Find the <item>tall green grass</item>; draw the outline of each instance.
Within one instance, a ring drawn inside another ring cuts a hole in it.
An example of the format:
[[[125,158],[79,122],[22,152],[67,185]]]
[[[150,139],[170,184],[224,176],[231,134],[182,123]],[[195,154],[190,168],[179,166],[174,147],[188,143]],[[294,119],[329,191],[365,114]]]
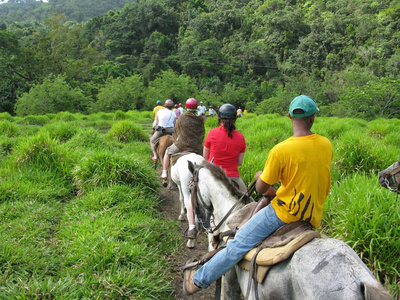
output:
[[[121,111],[114,113],[100,113],[89,115],[64,113],[18,118],[0,113],[0,229],[0,299],[172,299],[171,268],[167,257],[181,248],[177,222],[163,220],[159,212],[158,192],[161,186],[149,157],[150,151],[148,137],[153,119],[152,112]],[[399,206],[393,194],[378,185],[377,173],[399,159],[400,139],[399,120],[377,120],[369,122],[357,119],[317,118],[312,130],[331,139],[334,150],[334,158],[332,164],[332,188],[325,205],[322,231],[330,236],[342,239],[354,248],[377,277],[390,289],[393,296],[398,292],[400,262],[399,227]],[[271,147],[292,135],[291,123],[288,117],[249,114],[237,120],[237,129],[245,136],[247,147],[240,173],[246,183],[252,182],[254,173],[262,169]],[[205,122],[206,132],[218,126],[217,118],[210,118]]]
[[[112,127],[107,134],[107,137],[116,141],[121,142],[141,141],[145,141],[149,138],[140,125],[138,125],[134,122],[132,121],[124,120],[116,123],[112,125]]]
[[[19,167],[28,166],[40,169],[49,169],[69,177],[74,159],[74,152],[69,150],[61,145],[56,139],[51,138],[47,131],[31,137],[26,140],[20,141],[15,147],[12,159],[14,164]]]
[[[383,282],[390,278],[388,284],[394,288],[400,277],[399,269],[400,263],[400,205],[394,194],[380,187],[377,183],[377,175],[375,172],[372,177],[363,172],[353,174],[334,184],[325,205],[324,224],[325,222],[324,231],[330,236],[345,240],[362,258],[381,281]]]
[[[19,136],[17,131],[7,130],[7,139],[13,139],[10,153],[0,157],[0,244],[0,299],[105,299],[129,298],[158,299],[172,299],[173,288],[171,284],[170,265],[165,256],[178,248],[177,222],[163,220],[158,209],[158,192],[160,184],[150,164],[140,163],[140,157],[149,149],[148,142],[132,141],[114,141],[107,138],[106,133],[86,125],[90,118],[67,114],[58,114],[39,125],[37,121],[34,129],[26,136]],[[110,129],[116,120],[109,119],[107,124]],[[21,121],[21,132],[25,133],[24,126]]]

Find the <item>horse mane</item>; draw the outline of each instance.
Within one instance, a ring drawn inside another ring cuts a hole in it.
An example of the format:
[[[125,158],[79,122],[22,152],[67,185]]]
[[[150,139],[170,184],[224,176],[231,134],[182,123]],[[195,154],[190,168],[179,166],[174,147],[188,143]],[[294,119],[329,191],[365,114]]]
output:
[[[225,172],[221,167],[203,160],[199,165],[207,169],[212,173],[216,180],[218,180],[223,183],[230,193],[236,198],[240,199],[245,193],[244,193],[238,189],[235,185],[227,176]]]

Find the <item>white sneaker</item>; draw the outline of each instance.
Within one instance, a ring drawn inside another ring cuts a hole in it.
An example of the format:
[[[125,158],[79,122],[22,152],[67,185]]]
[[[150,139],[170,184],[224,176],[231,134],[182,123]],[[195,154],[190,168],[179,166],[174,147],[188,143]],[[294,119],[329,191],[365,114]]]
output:
[[[166,179],[168,177],[167,174],[167,170],[163,170],[161,175],[160,178],[162,179]]]

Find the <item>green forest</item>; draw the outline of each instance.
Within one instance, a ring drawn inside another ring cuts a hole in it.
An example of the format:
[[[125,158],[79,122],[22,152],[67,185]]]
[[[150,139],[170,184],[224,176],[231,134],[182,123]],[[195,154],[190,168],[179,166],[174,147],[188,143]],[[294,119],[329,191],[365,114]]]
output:
[[[228,102],[258,114],[276,113],[285,114],[290,101],[298,94],[307,94],[316,99],[322,116],[353,117],[369,120],[380,118],[400,118],[400,2],[385,0],[341,0],[333,1],[311,0],[246,0],[139,0],[133,1],[51,0],[47,2],[28,0],[10,0],[0,6],[0,111],[19,116],[34,114],[38,115],[63,111],[82,114],[135,110],[151,110],[157,99],[181,102],[192,96],[208,105],[218,105]]]

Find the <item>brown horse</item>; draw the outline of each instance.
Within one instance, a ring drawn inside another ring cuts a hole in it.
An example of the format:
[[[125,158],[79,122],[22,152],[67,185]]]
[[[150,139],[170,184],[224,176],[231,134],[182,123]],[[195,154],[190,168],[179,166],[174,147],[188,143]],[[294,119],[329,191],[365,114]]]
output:
[[[172,135],[167,134],[159,138],[158,142],[156,146],[157,157],[158,159],[155,163],[154,169],[155,168],[156,170],[157,166],[157,162],[160,162],[161,170],[162,168],[162,164],[164,156],[166,150],[174,141],[174,139]],[[170,176],[168,176],[168,178],[163,180],[163,186],[166,187],[169,185],[170,181]],[[168,174],[170,173],[169,171]]]

